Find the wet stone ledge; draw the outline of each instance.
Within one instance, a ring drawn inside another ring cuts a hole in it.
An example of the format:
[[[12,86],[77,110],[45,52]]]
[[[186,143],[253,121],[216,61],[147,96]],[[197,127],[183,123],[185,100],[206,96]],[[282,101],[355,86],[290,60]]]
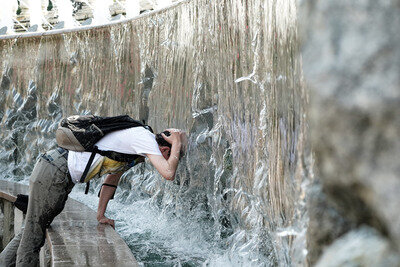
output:
[[[41,252],[41,266],[139,266],[129,248],[124,241],[116,232],[113,228],[107,225],[98,224],[95,212],[81,203],[69,198],[62,213],[56,217],[48,230],[46,234],[46,243]],[[17,194],[28,192],[28,186],[6,181],[0,181],[0,202],[2,213],[0,216],[1,249],[3,249],[12,238],[14,234],[19,232],[22,226],[23,216],[22,212],[15,208],[12,203],[15,199]]]

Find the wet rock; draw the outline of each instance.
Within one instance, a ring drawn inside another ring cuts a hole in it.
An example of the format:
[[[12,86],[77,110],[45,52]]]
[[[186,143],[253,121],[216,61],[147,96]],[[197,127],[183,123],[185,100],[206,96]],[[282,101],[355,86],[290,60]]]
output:
[[[5,26],[1,28],[0,29],[0,35],[5,35],[7,32],[8,28]]]
[[[47,102],[47,110],[49,114],[52,118],[56,118],[60,116],[62,116],[61,101],[61,96],[58,88],[55,89]]]
[[[4,92],[3,91],[8,90],[10,86],[11,81],[10,76],[10,74],[11,76],[13,71],[10,69],[6,69],[4,74],[2,76],[0,87],[2,89],[2,94],[4,94]]]
[[[310,188],[308,192],[308,205],[310,218],[308,228],[308,235],[307,246],[309,251],[308,254],[308,260],[310,265],[314,265],[325,246],[329,245],[338,237],[355,227],[355,224],[342,216],[339,212],[327,198],[326,194],[322,193],[321,183],[317,180]]]
[[[398,210],[400,203],[400,163],[400,115],[400,36],[398,32],[400,6],[398,1],[378,1],[368,0],[354,2],[335,0],[330,1],[302,1],[300,8],[300,31],[303,41],[302,45],[304,74],[310,91],[311,101],[310,109],[311,141],[315,154],[316,177],[321,180],[322,189],[330,206],[335,208],[351,230],[356,225],[366,224],[370,225],[391,241],[388,245],[400,252],[400,214]],[[321,202],[310,208],[310,225],[321,224],[323,228],[331,224],[333,229],[342,227],[342,220],[330,219],[319,222],[318,213],[325,206]],[[311,257],[315,259],[322,247],[309,247]],[[329,238],[331,242],[341,235],[341,231],[331,233]],[[309,232],[309,243],[318,243],[314,236]]]
[[[36,32],[38,29],[38,25],[36,24],[28,28],[28,32]]]
[[[152,70],[149,66],[146,66],[144,79],[142,81],[143,85],[143,89],[141,93],[141,100],[139,110],[139,117],[142,122],[143,120],[147,122],[149,118],[149,110],[148,103],[149,95],[152,89],[153,85],[154,78],[155,76]]]
[[[11,72],[10,70],[6,70],[2,77],[0,85],[0,121],[2,120],[5,112],[5,104],[7,96],[8,91],[10,86],[10,82],[9,73]]]
[[[119,14],[117,15],[112,17],[111,20],[112,21],[116,21],[121,19],[122,18],[121,14]]]
[[[361,227],[361,228],[350,232],[341,238],[337,240],[325,250],[322,256],[316,265],[316,267],[355,266],[378,266],[395,267],[399,266],[400,259],[398,254],[392,250],[391,245],[387,239],[383,237],[376,231],[372,228],[368,227]]]
[[[22,105],[18,110],[19,113],[28,121],[29,121],[35,118],[36,116],[37,93],[37,88],[34,82],[30,81],[29,84],[28,90],[28,94],[24,101]]]
[[[60,22],[56,24],[53,28],[54,30],[57,29],[63,29],[64,27],[64,23],[65,25],[64,21],[60,21]]]
[[[86,26],[91,24],[92,22],[92,18],[89,18],[87,19],[81,23],[82,26]]]
[[[212,113],[206,113],[196,117],[191,128],[189,135],[189,141],[188,154],[192,155],[190,159],[187,163],[187,166],[191,177],[214,177],[214,171],[210,163],[210,159],[212,152],[212,139],[210,135],[209,136],[209,131],[212,127],[213,115]],[[208,181],[205,179],[195,179],[191,182],[191,186],[194,186],[198,188],[207,188],[214,181]]]

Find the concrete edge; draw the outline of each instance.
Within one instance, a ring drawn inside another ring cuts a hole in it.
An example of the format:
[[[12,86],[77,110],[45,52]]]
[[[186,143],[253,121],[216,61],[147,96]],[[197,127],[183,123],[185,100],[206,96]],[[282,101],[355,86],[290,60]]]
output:
[[[92,210],[82,203],[73,199],[68,198],[66,206],[61,214],[56,217],[51,225],[46,231],[46,242],[48,246],[50,257],[49,261],[51,266],[65,266],[66,262],[70,266],[74,266],[81,265],[78,263],[86,262],[86,266],[97,266],[111,264],[115,263],[115,266],[139,266],[134,256],[126,243],[111,226],[97,223],[96,212]],[[10,202],[15,202],[17,194],[27,194],[29,186],[5,180],[0,180],[0,198]],[[15,222],[15,217],[10,219],[14,220],[14,224],[21,228],[23,217],[22,213],[18,209],[14,208],[14,212],[21,213],[21,222]],[[41,257],[45,256],[42,247]],[[15,229],[14,232],[18,232],[21,229]],[[41,258],[41,263],[46,261]],[[92,254],[92,258],[86,256]],[[105,251],[112,252],[110,253],[103,253]]]
[[[10,202],[15,202],[17,198],[16,197],[5,192],[1,192],[0,190],[0,198],[2,198]]]

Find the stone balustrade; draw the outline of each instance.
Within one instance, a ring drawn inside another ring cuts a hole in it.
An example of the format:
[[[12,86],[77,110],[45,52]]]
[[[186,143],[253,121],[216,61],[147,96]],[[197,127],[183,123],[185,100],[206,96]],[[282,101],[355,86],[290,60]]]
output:
[[[41,266],[138,266],[138,265],[132,253],[126,244],[113,228],[107,225],[99,224],[96,219],[96,213],[85,205],[73,199],[69,198],[62,213],[56,217],[46,234],[46,243],[41,252]],[[14,207],[13,203],[18,193],[26,194],[28,191],[28,186],[16,183],[5,181],[0,181],[0,205],[1,209],[0,220],[0,245],[2,250],[17,232],[21,230],[24,214]]]

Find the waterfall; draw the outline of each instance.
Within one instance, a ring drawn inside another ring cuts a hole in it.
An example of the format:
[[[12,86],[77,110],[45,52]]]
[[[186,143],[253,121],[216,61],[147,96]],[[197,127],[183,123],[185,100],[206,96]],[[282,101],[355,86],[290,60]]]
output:
[[[306,222],[305,193],[310,171],[305,105],[307,98],[302,81],[301,63],[299,59],[295,0],[212,1],[204,0],[183,1],[172,8],[115,25],[73,32],[15,39],[0,36],[1,77],[0,106],[1,131],[0,160],[1,179],[27,182],[37,155],[55,146],[54,133],[60,119],[68,115],[89,113],[103,115],[129,114],[137,119],[144,120],[158,132],[169,127],[181,128],[189,134],[189,149],[180,163],[176,180],[172,182],[162,180],[149,163],[138,167],[123,176],[115,199],[110,206],[109,216],[117,219],[117,230],[125,239],[139,261],[144,263],[174,265],[184,264],[237,265],[294,265],[305,263],[305,226]],[[76,187],[71,195],[96,209],[98,182],[93,183],[90,197],[83,195],[81,186]]]

